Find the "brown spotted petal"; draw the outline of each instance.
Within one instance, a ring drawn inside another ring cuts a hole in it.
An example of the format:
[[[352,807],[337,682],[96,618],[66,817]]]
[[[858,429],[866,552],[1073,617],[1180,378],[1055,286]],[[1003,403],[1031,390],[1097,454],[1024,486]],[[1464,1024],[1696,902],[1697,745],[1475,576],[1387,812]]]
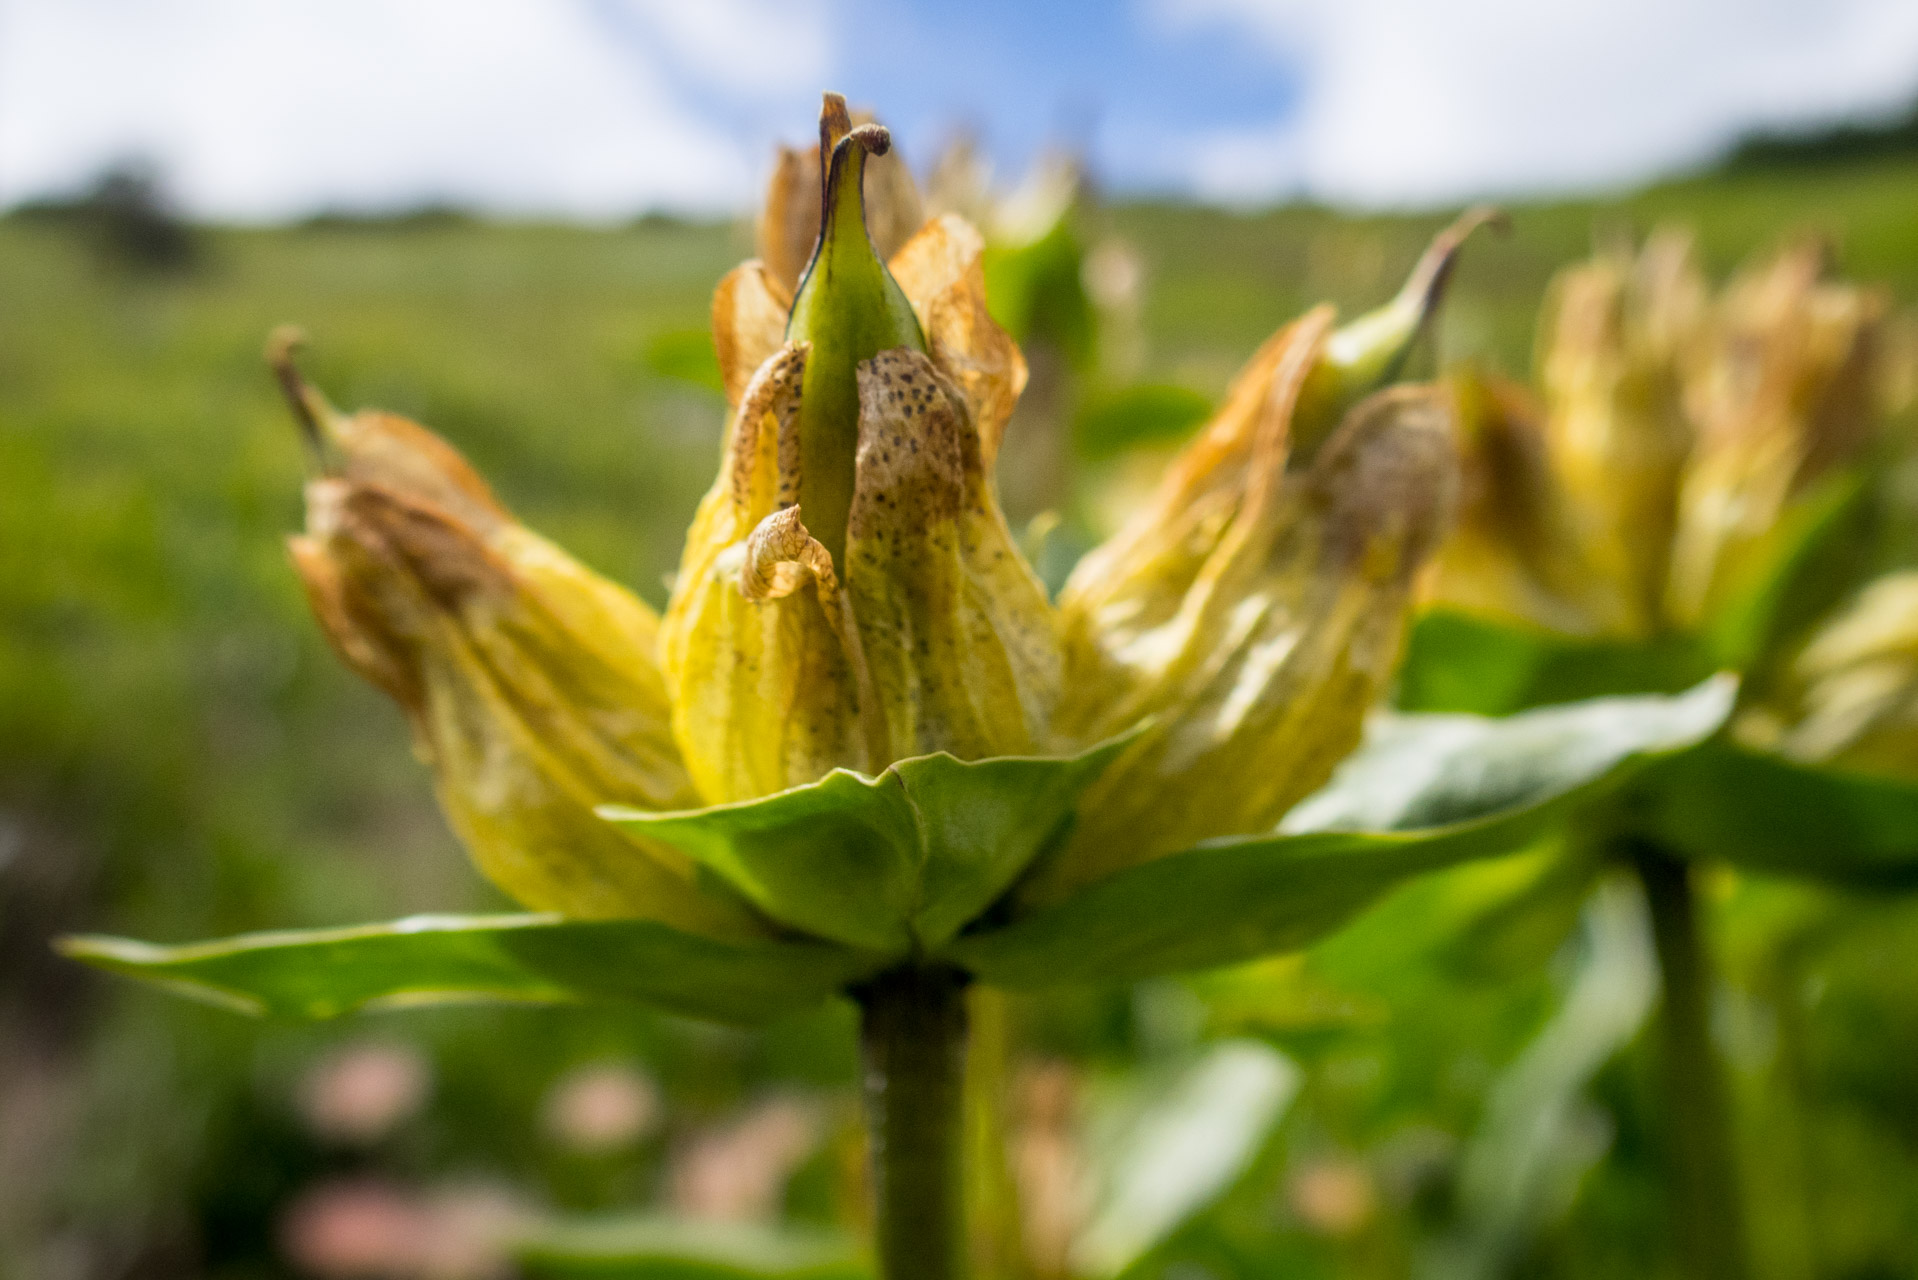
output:
[[[691,529],[661,632],[661,661],[673,706],[673,733],[702,801],[717,803],[753,798],[815,780],[836,767],[869,768],[869,753],[860,722],[855,670],[843,641],[843,606],[823,573],[797,509],[798,457],[796,418],[807,353],[803,345],[786,345],[763,364],[742,396],[718,479],[703,501]]]
[[[1882,329],[1889,308],[1884,294],[1825,279],[1826,249],[1817,241],[1803,241],[1742,273],[1730,283],[1714,312],[1688,377],[1688,399],[1700,438],[1679,498],[1678,523],[1667,597],[1667,609],[1679,625],[1696,625],[1711,612],[1794,497],[1825,472],[1858,456],[1878,422]]]
[[[1069,845],[1027,888],[1034,901],[1054,900],[1125,865],[1179,850],[1213,836],[1270,829],[1293,804],[1325,782],[1337,761],[1357,745],[1365,715],[1376,704],[1397,663],[1417,577],[1448,530],[1456,500],[1457,477],[1450,400],[1440,388],[1416,385],[1377,392],[1351,410],[1308,467],[1288,474],[1271,498],[1247,501],[1207,570],[1218,582],[1183,655],[1156,685],[1151,724],[1087,795]]]
[[[1027,382],[1027,367],[1016,343],[990,316],[986,304],[983,266],[984,242],[978,230],[955,213],[932,219],[893,256],[887,265],[914,308],[924,330],[934,362],[963,391],[980,444],[984,464],[990,471],[1007,423]]]
[[[692,867],[672,849],[625,835],[594,817],[595,805],[620,802],[655,809],[683,807],[696,799],[671,738],[664,687],[654,661],[656,618],[637,600],[513,521],[457,455],[423,429],[384,414],[328,420],[327,444],[344,454],[343,474],[316,481],[308,490],[308,533],[291,541],[291,553],[326,634],[348,663],[398,700],[413,723],[417,750],[433,769],[442,806],[481,870],[524,905],[580,917],[646,917],[696,931],[735,937],[758,929],[745,909],[699,888]]]
[[[859,366],[860,413],[855,492],[849,519],[845,589],[870,685],[871,732],[887,761],[945,750],[963,759],[1043,751],[1060,686],[1060,655],[1046,592],[1018,552],[990,490],[967,397],[927,356],[902,348],[883,352]]]

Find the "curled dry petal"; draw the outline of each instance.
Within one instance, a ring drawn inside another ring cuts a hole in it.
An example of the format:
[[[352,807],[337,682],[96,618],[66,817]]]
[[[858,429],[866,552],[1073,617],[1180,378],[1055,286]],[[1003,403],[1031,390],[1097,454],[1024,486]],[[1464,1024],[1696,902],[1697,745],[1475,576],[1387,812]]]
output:
[[[1804,240],[1735,277],[1714,309],[1688,379],[1688,402],[1699,440],[1678,501],[1678,521],[1666,603],[1674,623],[1694,627],[1713,609],[1790,502],[1821,474],[1858,456],[1877,420],[1881,376],[1880,345],[1889,302],[1883,293],[1826,279],[1828,250],[1817,240]]]
[[[830,556],[802,523],[798,506],[784,508],[763,519],[748,538],[740,582],[741,593],[750,601],[784,598],[806,584],[815,585],[823,601],[831,601],[837,594],[837,580]]]
[[[727,274],[716,289],[712,305],[712,324],[715,349],[728,402],[737,408],[752,377],[783,344],[791,294],[760,260],[749,260]]]
[[[954,213],[931,220],[889,260],[889,268],[918,315],[933,359],[964,393],[981,446],[985,467],[991,469],[1008,420],[1027,382],[1027,367],[1017,345],[987,311],[983,265],[985,243],[978,230]]]
[[[433,767],[441,805],[482,871],[526,906],[584,917],[647,917],[709,934],[740,935],[758,931],[746,909],[699,888],[692,868],[672,849],[625,835],[594,817],[594,806],[614,800],[650,808],[679,808],[696,798],[670,736],[664,685],[655,666],[656,620],[641,602],[514,521],[457,452],[413,422],[383,414],[338,415],[292,373],[281,351],[283,372],[298,389],[303,416],[336,471],[309,485],[307,533],[290,541],[292,557],[327,636],[348,663],[399,702],[413,725],[418,752]]]
[[[1415,580],[1450,525],[1457,487],[1450,404],[1435,387],[1403,387],[1377,393],[1354,407],[1305,468],[1285,472],[1286,429],[1306,378],[1320,358],[1330,316],[1318,311],[1280,333],[1240,378],[1218,418],[1187,452],[1147,512],[1076,572],[1060,604],[1068,647],[1066,724],[1076,737],[1099,737],[1142,715],[1152,722],[1088,795],[1069,846],[1025,888],[1033,900],[1050,901],[1116,869],[1221,834],[1264,829],[1328,777],[1335,762],[1357,743],[1363,720],[1396,666]]]

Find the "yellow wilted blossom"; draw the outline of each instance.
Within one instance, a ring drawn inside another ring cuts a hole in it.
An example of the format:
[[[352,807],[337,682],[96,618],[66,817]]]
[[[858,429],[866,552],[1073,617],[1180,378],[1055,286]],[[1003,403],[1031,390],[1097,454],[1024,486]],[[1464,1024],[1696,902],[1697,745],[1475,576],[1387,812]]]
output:
[[[1824,474],[1855,457],[1891,400],[1881,350],[1887,300],[1880,292],[1826,279],[1826,254],[1818,243],[1803,240],[1743,269],[1717,298],[1710,295],[1686,237],[1669,230],[1658,233],[1636,255],[1616,250],[1569,269],[1555,282],[1540,325],[1539,398],[1494,378],[1468,374],[1454,380],[1467,469],[1460,531],[1443,552],[1432,598],[1469,610],[1576,634],[1634,640],[1697,628],[1728,597],[1789,504]]]
[[[756,933],[753,918],[726,896],[702,891],[686,858],[670,848],[631,837],[597,818],[593,807],[615,797],[648,807],[675,808],[698,802],[670,736],[669,711],[655,660],[657,617],[630,593],[586,569],[514,520],[462,457],[437,436],[404,418],[376,412],[341,415],[300,378],[290,359],[296,333],[276,333],[270,354],[323,469],[307,489],[307,532],[288,540],[291,556],[326,635],[347,663],[398,702],[410,718],[419,755],[433,768],[442,805],[483,872],[525,905],[579,917],[645,916],[702,932]]]
[[[486,871],[525,903],[578,915],[654,917],[708,934],[755,927],[729,894],[693,877],[677,854],[628,839],[590,815],[602,803],[655,812],[754,799],[849,769],[871,775],[912,756],[1068,755],[1127,732],[1134,736],[1082,807],[1075,837],[1027,881],[1024,900],[1034,902],[1211,836],[1266,831],[1351,749],[1399,654],[1410,595],[1450,521],[1456,485],[1449,399],[1433,387],[1389,387],[1477,213],[1442,235],[1397,300],[1343,330],[1323,308],[1284,328],[1255,355],[1219,412],[1130,527],[1086,559],[1055,609],[1007,530],[990,477],[1002,434],[1027,376],[1019,349],[986,312],[981,236],[955,213],[927,221],[881,261],[866,205],[910,208],[905,178],[866,183],[865,164],[890,152],[890,137],[828,96],[814,180],[796,152],[781,160],[761,224],[762,254],[722,280],[713,302],[714,339],[732,412],[718,476],[695,515],[664,620],[514,523],[454,452],[420,428],[380,414],[341,418],[300,385],[296,397],[336,464],[310,491],[310,532],[294,546],[316,608],[342,655],[409,709],[451,817]],[[817,227],[804,273],[790,275],[811,191]]]

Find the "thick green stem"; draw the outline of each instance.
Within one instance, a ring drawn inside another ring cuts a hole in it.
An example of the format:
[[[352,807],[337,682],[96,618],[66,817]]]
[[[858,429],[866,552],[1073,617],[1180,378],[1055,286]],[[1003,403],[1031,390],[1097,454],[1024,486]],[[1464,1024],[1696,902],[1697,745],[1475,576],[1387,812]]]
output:
[[[881,1280],[964,1280],[967,1272],[963,1166],[964,1138],[963,1114],[966,1043],[965,980],[955,970],[906,968],[886,973],[855,992],[862,1010],[862,1061],[876,1212],[876,1244]]]
[[[1745,1280],[1749,1273],[1726,1080],[1710,1039],[1711,970],[1700,936],[1689,867],[1655,845],[1640,843],[1631,848],[1632,858],[1647,895],[1663,989],[1659,1021],[1660,1060],[1677,1241],[1684,1274],[1694,1280]]]

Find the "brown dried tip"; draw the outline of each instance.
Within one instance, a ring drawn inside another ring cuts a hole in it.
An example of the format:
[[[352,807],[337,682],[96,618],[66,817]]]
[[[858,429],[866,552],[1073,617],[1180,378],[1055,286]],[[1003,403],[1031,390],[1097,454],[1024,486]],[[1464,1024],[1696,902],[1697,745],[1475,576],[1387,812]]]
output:
[[[840,140],[849,134],[853,128],[845,97],[835,93],[825,93],[822,98],[822,106],[819,125],[820,145],[818,154],[822,192],[826,187],[832,157]]]
[[[296,355],[308,343],[305,331],[297,325],[283,323],[270,333],[263,354],[274,374],[289,407],[317,464],[326,469],[324,433],[320,419],[324,403],[314,388],[306,382],[298,367]]]

